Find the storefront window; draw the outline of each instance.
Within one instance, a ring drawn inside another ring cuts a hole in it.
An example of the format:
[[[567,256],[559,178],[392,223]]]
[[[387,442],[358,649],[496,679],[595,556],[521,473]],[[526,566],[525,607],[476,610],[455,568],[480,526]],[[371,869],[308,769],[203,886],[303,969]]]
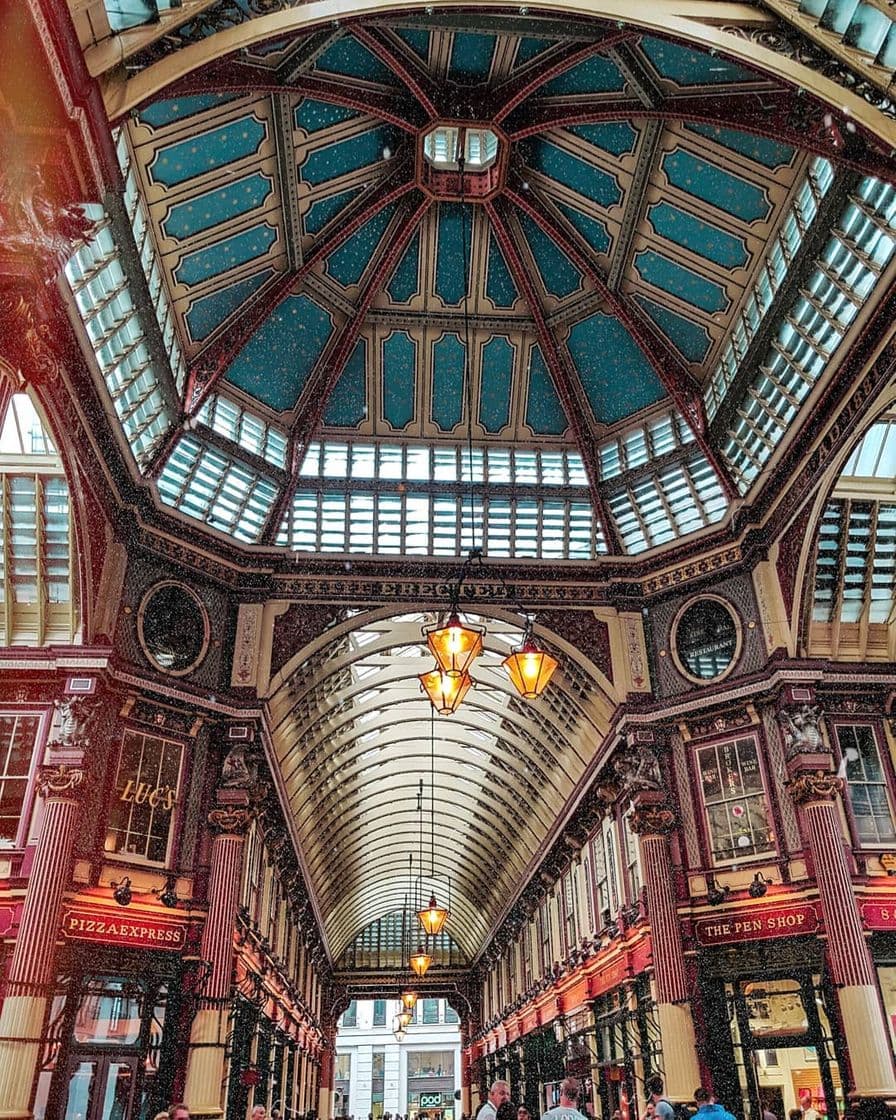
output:
[[[0,845],[12,845],[16,842],[23,815],[23,808],[27,792],[31,761],[40,723],[40,715],[7,714],[0,716]]]
[[[763,784],[756,743],[752,736],[698,748],[696,755],[708,830],[708,837],[712,858],[716,863],[739,860],[774,850],[773,833],[768,802]]]
[[[878,975],[885,1013],[890,1032],[892,1046],[896,1051],[896,965],[878,966]]]
[[[801,986],[797,981],[785,979],[747,985],[744,990],[750,1031],[753,1037],[802,1035],[808,1028]]]
[[[452,1050],[442,1051],[408,1052],[408,1078],[454,1077],[454,1054]]]
[[[141,733],[127,731],[124,736],[121,759],[115,784],[105,843],[106,852],[136,857],[153,863],[164,864],[168,858],[175,810],[179,795],[182,748],[179,744]]]
[[[577,894],[574,869],[570,868],[562,879],[563,918],[565,931],[565,948],[568,953],[577,943],[578,938],[577,929]]]
[[[74,1024],[74,1037],[77,1042],[84,1043],[118,1045],[135,1045],[140,1035],[143,990],[122,979],[99,977],[90,980],[80,1001]]]
[[[892,809],[887,795],[886,780],[873,727],[869,725],[836,725],[835,732],[840,752],[844,761],[849,805],[858,843],[864,845],[892,844],[896,840]]]

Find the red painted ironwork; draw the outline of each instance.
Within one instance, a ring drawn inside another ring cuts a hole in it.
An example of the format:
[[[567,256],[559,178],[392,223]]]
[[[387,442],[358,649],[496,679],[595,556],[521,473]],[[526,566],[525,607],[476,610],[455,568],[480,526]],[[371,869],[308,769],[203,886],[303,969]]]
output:
[[[402,59],[383,38],[380,32],[357,25],[352,28],[352,35],[386,65],[400,80],[414,96],[431,120],[437,118],[439,114],[435,99],[438,95],[438,91],[430,80],[421,73],[414,73],[416,67]]]

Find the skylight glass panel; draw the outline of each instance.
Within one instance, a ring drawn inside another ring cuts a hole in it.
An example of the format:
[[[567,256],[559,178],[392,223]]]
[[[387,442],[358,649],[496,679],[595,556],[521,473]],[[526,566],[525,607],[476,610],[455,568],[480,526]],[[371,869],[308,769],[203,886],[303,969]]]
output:
[[[238,539],[251,543],[258,541],[277,493],[276,484],[251,469],[247,465],[203,444],[194,436],[182,436],[170,455],[158,479],[158,490],[162,501],[185,514]]]
[[[770,345],[770,352],[740,403],[723,449],[740,491],[744,494],[771,456],[804,401],[840,345],[853,318],[870,295],[893,254],[896,213],[896,189],[873,178],[865,178],[845,206],[838,223],[819,258],[804,290],[796,297]]]
[[[872,425],[851,455],[844,466],[841,477],[870,477],[892,479],[896,478],[896,420],[889,419]]]
[[[273,425],[234,400],[222,394],[213,394],[203,405],[197,415],[199,421],[238,446],[266,460],[276,467],[285,468],[288,440],[285,431]]]

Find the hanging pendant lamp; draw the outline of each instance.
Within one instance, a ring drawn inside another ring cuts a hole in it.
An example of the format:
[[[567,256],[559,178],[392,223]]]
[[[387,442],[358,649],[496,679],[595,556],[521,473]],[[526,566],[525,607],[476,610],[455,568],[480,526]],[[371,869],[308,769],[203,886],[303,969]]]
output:
[[[401,993],[401,1000],[404,1006],[407,1011],[412,1011],[416,1004],[418,999],[418,993],[410,989],[404,989]]]
[[[406,1029],[411,1023],[413,1016],[411,1011],[405,1009],[398,1013],[396,1018],[401,1027]]]
[[[558,665],[558,661],[535,642],[530,619],[527,624],[521,645],[502,661],[502,666],[516,689],[524,699],[536,699],[545,689]]]
[[[445,623],[424,631],[429,649],[435,657],[440,669],[450,677],[462,677],[466,674],[474,659],[482,654],[484,628],[468,626],[463,623],[455,607],[453,607]]]
[[[471,676],[466,672],[461,675],[451,675],[437,667],[429,672],[419,675],[421,686],[429,698],[434,708],[442,715],[451,715],[457,710],[473,682]]]
[[[419,945],[416,952],[410,955],[409,965],[412,970],[421,980],[425,975],[432,963],[433,957],[424,949],[423,945]]]
[[[427,905],[417,912],[417,916],[427,935],[436,935],[441,932],[449,915],[447,908],[439,905],[433,892]]]

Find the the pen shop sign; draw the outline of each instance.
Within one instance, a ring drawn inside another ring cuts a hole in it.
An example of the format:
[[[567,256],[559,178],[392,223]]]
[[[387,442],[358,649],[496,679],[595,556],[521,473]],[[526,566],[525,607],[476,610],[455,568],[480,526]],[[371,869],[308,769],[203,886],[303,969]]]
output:
[[[814,906],[807,904],[786,907],[727,914],[718,918],[701,918],[695,921],[694,930],[697,941],[701,946],[713,946],[741,942],[811,934],[817,931],[819,924],[818,914]]]
[[[81,907],[70,907],[63,912],[61,933],[66,939],[95,942],[122,947],[181,952],[187,944],[188,922],[170,919],[95,910]]]

